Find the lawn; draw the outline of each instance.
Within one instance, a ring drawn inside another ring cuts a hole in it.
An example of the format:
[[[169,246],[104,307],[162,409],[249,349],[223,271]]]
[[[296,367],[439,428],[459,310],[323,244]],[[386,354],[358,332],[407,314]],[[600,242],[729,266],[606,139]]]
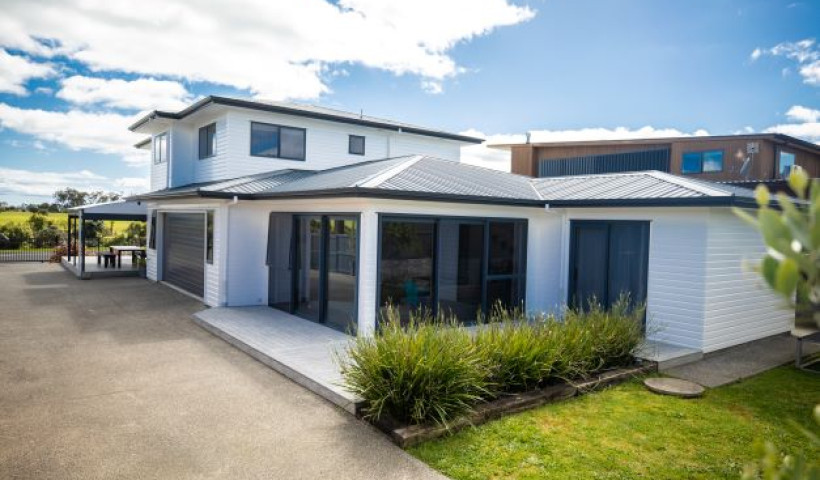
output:
[[[820,377],[788,367],[782,367],[739,383],[711,390],[702,399],[686,400],[653,394],[645,390],[638,380],[606,390],[512,416],[414,447],[411,453],[440,471],[456,479],[512,478],[517,479],[556,479],[579,478],[619,479],[738,478],[742,467],[754,458],[753,445],[757,439],[766,439],[791,452],[806,448],[805,438],[787,422],[791,420],[817,431],[811,419],[812,408],[820,401]],[[804,451],[811,458],[820,458],[820,449]]]

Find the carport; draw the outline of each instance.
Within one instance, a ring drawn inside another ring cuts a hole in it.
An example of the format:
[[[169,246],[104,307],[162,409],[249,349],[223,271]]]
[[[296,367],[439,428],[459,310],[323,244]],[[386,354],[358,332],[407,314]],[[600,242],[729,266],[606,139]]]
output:
[[[88,246],[89,223],[95,221],[120,221],[147,222],[147,209],[138,201],[118,201],[73,207],[68,210],[67,251],[60,263],[79,278],[86,279],[97,277],[140,276],[140,262],[134,260],[144,258],[145,238],[139,239],[136,245],[114,245],[102,248],[99,244]]]

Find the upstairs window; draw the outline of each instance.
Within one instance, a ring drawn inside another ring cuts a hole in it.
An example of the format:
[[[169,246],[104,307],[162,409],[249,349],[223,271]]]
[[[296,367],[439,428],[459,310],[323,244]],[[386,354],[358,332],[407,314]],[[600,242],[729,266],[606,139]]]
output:
[[[199,129],[199,154],[198,156],[200,160],[214,156],[216,151],[216,124],[212,123]]]
[[[788,152],[780,151],[778,161],[778,172],[781,177],[788,177],[789,174],[794,167],[795,163],[795,154]]]
[[[356,155],[365,155],[365,137],[356,135],[349,135],[349,154]]]
[[[686,174],[714,173],[723,171],[723,162],[724,152],[719,150],[711,150],[713,151],[690,152],[684,152],[682,156],[681,169],[681,173]]]
[[[168,158],[168,137],[167,133],[163,133],[155,136],[153,140],[152,152],[153,158],[154,163],[157,164],[166,162]]]
[[[305,161],[306,145],[306,133],[305,129],[255,122],[251,122],[251,136],[250,155],[255,156]]]

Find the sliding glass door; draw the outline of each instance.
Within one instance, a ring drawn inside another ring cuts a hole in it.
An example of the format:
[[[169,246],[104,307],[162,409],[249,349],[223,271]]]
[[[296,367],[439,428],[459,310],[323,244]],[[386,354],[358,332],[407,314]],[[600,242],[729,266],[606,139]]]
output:
[[[270,218],[268,248],[269,284],[269,305],[313,321],[326,324],[332,328],[352,333],[356,331],[357,311],[358,227],[358,221],[355,217],[322,215],[298,215],[273,213]]]
[[[355,330],[356,311],[358,231],[356,218],[328,217],[326,228],[327,241],[326,258],[326,304],[325,323],[337,329],[344,330],[352,326]]]
[[[321,315],[320,290],[322,259],[322,217],[314,216],[300,216],[296,218],[295,230],[296,234],[295,251],[296,267],[294,288],[295,296],[294,313],[305,318],[318,321]]]

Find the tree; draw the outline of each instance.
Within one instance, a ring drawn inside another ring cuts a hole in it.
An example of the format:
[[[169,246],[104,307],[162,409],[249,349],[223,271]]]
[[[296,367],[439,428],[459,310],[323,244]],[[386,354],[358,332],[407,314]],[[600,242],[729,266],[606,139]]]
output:
[[[820,180],[812,179],[801,169],[791,171],[788,180],[789,185],[798,197],[798,202],[781,192],[777,196],[778,210],[771,208],[771,195],[764,185],[758,185],[755,195],[759,208],[755,217],[740,209],[735,209],[735,213],[758,228],[768,249],[758,268],[760,273],[770,288],[782,296],[792,305],[796,305],[800,314],[802,304],[807,304],[808,321],[820,328],[820,286],[817,281],[820,276]],[[820,464],[815,460],[798,455],[784,455],[768,440],[758,446],[759,459],[745,468],[743,475],[744,480],[805,480],[820,478]],[[811,449],[820,446],[820,440],[815,433],[795,425],[803,432]],[[813,414],[815,423],[820,425],[820,405],[816,405]]]
[[[53,195],[56,204],[65,209],[90,204],[118,201],[123,196],[116,192],[92,191],[93,192],[82,191],[70,187],[56,191]]]
[[[36,234],[44,229],[50,225],[46,216],[38,212],[31,214],[27,222],[33,234]]]
[[[765,185],[759,185],[755,191],[755,195],[759,208],[755,217],[740,209],[735,209],[736,214],[758,228],[768,249],[758,268],[769,287],[782,296],[793,306],[797,302],[798,311],[805,308],[809,321],[820,327],[820,226],[820,180],[812,179],[801,169],[794,169],[787,179],[790,187],[797,195],[798,201],[781,192],[776,195],[779,210],[772,208],[771,196]]]
[[[64,209],[80,206],[87,203],[88,193],[69,187],[62,190],[56,191],[53,195],[54,201]]]

